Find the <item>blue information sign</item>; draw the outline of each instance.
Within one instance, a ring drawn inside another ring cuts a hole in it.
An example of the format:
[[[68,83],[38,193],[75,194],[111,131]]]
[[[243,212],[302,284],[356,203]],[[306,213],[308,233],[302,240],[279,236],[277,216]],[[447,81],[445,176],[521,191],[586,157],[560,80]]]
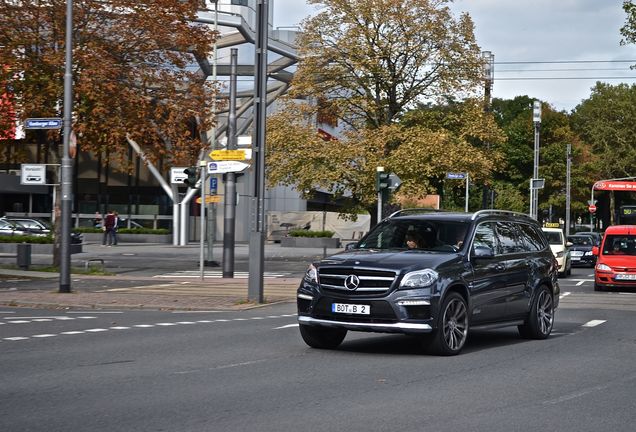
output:
[[[455,173],[449,172],[446,174],[446,178],[449,179],[464,179],[466,178],[466,174],[464,173]]]
[[[59,118],[30,118],[25,120],[25,129],[58,129],[62,128],[63,120]]]
[[[216,193],[216,192],[218,188],[218,179],[215,177],[211,177],[210,180],[210,189],[212,193]]]

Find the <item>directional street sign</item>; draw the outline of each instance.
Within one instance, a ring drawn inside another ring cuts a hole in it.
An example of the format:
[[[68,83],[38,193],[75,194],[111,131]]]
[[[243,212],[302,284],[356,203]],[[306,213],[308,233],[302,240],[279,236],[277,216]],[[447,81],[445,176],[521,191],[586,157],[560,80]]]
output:
[[[208,174],[214,174],[234,172],[240,172],[244,170],[251,165],[237,161],[220,161],[218,162],[208,162]]]
[[[241,149],[237,150],[214,150],[208,154],[212,160],[223,161],[236,161],[247,160],[251,159],[252,153],[252,149]]]
[[[464,179],[466,178],[466,174],[464,173],[457,173],[449,172],[447,173],[446,174],[446,178],[449,179]]]
[[[207,196],[206,197],[206,202],[207,204],[212,203],[217,203],[221,202],[222,195],[209,195]],[[197,204],[201,204],[201,197],[197,197],[195,201]]]
[[[390,173],[389,176],[389,185],[388,187],[390,191],[395,192],[401,185],[401,180],[398,175],[394,173]]]
[[[184,180],[188,178],[188,174],[185,174],[184,171],[187,167],[173,167],[170,171],[170,180],[171,184],[183,184]]]
[[[60,118],[30,118],[26,119],[24,127],[27,129],[60,129],[63,124],[63,120]]]

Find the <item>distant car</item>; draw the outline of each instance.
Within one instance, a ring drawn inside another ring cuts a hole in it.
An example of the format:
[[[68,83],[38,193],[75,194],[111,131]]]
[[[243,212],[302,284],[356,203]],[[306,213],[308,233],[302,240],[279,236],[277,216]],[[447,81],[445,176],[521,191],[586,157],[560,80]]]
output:
[[[549,241],[550,247],[557,260],[559,268],[559,277],[565,277],[571,275],[571,265],[572,263],[569,248],[572,244],[566,241],[562,228],[546,228],[545,226],[542,230]]]
[[[588,235],[576,234],[567,237],[568,242],[572,243],[570,251],[572,266],[579,266],[594,267],[596,263],[596,257],[592,251],[593,247],[596,245],[593,237]]]
[[[579,231],[581,232],[576,232],[575,235],[586,235],[591,236],[594,240],[595,244],[593,245],[597,246],[600,246],[603,238],[603,234],[598,232],[584,231]]]
[[[22,235],[26,235],[27,233],[19,228],[17,225],[6,219],[0,219],[0,235],[7,236]]]
[[[31,235],[41,237],[51,235],[52,231],[49,224],[39,219],[29,218],[9,217],[5,217],[4,219],[14,224],[27,235]],[[83,237],[81,233],[71,232],[71,244],[79,244],[83,242]]]
[[[601,247],[594,247],[593,252],[597,257],[597,263],[595,269],[595,277],[594,290],[598,291],[610,289],[631,288],[636,288],[636,225],[620,225],[616,226],[611,226],[606,229]]]

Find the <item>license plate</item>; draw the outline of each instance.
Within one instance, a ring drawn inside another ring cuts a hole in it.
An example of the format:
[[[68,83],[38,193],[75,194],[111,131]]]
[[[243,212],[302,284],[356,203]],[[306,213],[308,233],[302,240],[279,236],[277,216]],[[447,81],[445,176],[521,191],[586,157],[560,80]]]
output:
[[[332,312],[335,313],[351,314],[370,315],[370,305],[349,304],[333,303],[332,306]]]
[[[616,280],[636,280],[636,274],[617,274],[615,277]]]
[[[572,256],[571,259],[573,261],[580,261],[581,259],[580,257],[576,256]]]
[[[583,256],[584,253],[581,251],[572,251],[571,254],[572,257],[578,257]]]

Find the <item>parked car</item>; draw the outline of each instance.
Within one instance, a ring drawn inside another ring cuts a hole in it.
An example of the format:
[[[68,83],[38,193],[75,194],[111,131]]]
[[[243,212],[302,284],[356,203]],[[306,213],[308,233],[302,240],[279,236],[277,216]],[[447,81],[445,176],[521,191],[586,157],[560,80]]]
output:
[[[595,241],[592,236],[580,234],[567,236],[567,241],[571,243],[570,251],[572,266],[577,266],[594,267],[596,263],[596,256],[593,254],[592,249],[595,245]]]
[[[9,221],[14,224],[27,235],[40,236],[44,236],[51,235],[52,231],[51,226],[46,222],[40,219],[12,217],[4,217],[3,219]],[[71,232],[71,244],[81,244],[83,240],[83,237],[81,233]]]
[[[570,275],[572,262],[569,247],[573,245],[567,241],[561,228],[549,228],[543,227],[542,230],[549,241],[550,247],[557,260],[559,269],[559,277],[566,277]]]
[[[17,225],[8,220],[1,218],[0,221],[0,235],[7,236],[22,235],[26,235],[27,233],[19,228]]]
[[[403,210],[392,215],[377,225],[357,243],[352,243],[342,252],[310,265],[297,291],[297,304],[300,333],[305,343],[314,348],[331,349],[338,347],[349,331],[396,333],[419,335],[419,341],[434,352],[444,355],[458,354],[465,345],[470,329],[516,325],[522,337],[545,339],[550,335],[560,292],[557,280],[557,264],[548,242],[536,221],[520,213],[484,209],[475,213],[419,212]]]
[[[603,234],[598,232],[588,231],[580,231],[575,234],[576,235],[587,235],[591,236],[594,240],[595,244],[595,246],[600,246],[603,238]]]
[[[602,242],[601,247],[594,247],[593,252],[597,257],[597,261],[595,269],[595,278],[594,289],[598,291],[610,289],[632,288],[636,288],[636,225],[620,225],[618,226],[611,226],[607,228]]]

